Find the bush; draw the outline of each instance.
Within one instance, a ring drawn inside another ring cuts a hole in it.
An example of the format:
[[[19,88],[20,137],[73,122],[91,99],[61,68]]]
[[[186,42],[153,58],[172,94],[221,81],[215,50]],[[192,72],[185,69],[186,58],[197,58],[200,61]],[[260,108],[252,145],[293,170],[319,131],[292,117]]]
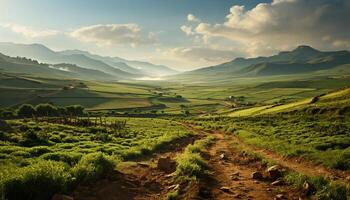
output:
[[[66,191],[72,180],[71,175],[67,171],[67,167],[64,163],[52,161],[40,161],[29,166],[21,168],[10,168],[0,174],[0,194],[4,199],[8,199],[10,200],[14,199],[37,200],[46,200],[51,198],[54,193]]]
[[[113,170],[114,166],[114,162],[108,157],[102,153],[98,152],[100,153],[95,153],[84,155],[78,163],[78,164],[73,167],[71,171],[71,172],[76,179],[77,183],[90,183],[97,180],[98,179],[105,175],[109,172]]]
[[[29,129],[24,133],[23,138],[20,142],[21,145],[24,146],[31,147],[29,146],[43,145],[47,145],[48,143],[48,136],[44,133],[38,133],[33,130],[34,129]]]
[[[38,105],[37,105],[35,109],[36,109],[36,115],[39,116],[56,116],[58,115],[58,111],[56,107],[50,104],[40,104]]]
[[[17,115],[21,117],[33,117],[31,116],[35,115],[36,111],[32,105],[26,104],[22,104],[24,105],[21,105],[17,111]]]

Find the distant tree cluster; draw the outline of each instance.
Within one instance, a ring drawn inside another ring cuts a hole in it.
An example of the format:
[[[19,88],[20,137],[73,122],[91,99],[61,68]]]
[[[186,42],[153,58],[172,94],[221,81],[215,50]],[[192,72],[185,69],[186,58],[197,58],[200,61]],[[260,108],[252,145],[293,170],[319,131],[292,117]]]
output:
[[[84,113],[84,107],[80,105],[74,105],[63,107],[57,107],[50,104],[40,104],[36,106],[35,107],[29,104],[23,104],[17,109],[16,113],[18,117],[44,117],[67,116],[65,115],[72,116],[82,116]]]

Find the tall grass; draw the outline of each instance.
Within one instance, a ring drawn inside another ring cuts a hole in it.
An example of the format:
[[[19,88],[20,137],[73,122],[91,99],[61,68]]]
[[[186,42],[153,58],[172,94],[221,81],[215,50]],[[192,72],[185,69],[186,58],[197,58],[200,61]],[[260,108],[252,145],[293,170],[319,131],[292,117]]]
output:
[[[178,177],[187,178],[196,178],[205,175],[207,172],[207,164],[205,160],[201,157],[200,153],[214,140],[214,136],[209,136],[204,139],[196,141],[193,145],[189,145],[185,148],[184,153],[180,154],[176,159],[177,165],[176,172],[175,172]]]

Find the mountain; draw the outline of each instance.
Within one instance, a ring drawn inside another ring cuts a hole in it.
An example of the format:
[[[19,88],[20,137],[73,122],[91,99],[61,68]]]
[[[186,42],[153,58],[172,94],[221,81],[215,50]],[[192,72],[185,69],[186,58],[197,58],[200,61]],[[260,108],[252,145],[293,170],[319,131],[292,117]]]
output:
[[[179,73],[179,72],[168,67],[163,65],[157,65],[147,62],[131,60],[127,60],[122,58],[117,57],[113,57],[114,60],[116,61],[123,62],[150,75],[159,76],[173,75]]]
[[[279,54],[268,57],[247,58],[237,58],[232,61],[222,64],[205,68],[203,68],[185,73],[191,75],[203,75],[226,74],[230,74],[233,76],[257,76],[280,75],[303,73],[311,72],[330,69],[337,66],[350,63],[350,51],[343,51],[323,52],[315,49],[309,46],[302,45],[291,51],[280,52]]]
[[[18,73],[35,76],[55,78],[83,79],[84,80],[114,80],[115,77],[100,71],[89,69],[82,68],[74,65],[68,64],[62,64],[52,65],[40,63],[38,61],[30,59],[18,57],[10,57],[0,53],[0,72],[11,73]]]
[[[101,56],[94,54],[92,54],[86,51],[76,50],[67,50],[61,52],[62,54],[69,55],[81,54],[91,58],[94,59],[102,61],[112,66],[127,72],[135,74],[139,74],[151,76],[155,76],[172,75],[178,73],[178,72],[168,67],[161,65],[156,65],[148,62],[136,61],[128,60],[118,57],[113,57]]]
[[[54,51],[40,44],[24,44],[4,43],[0,43],[0,52],[10,56],[19,56],[23,57],[32,58],[40,61],[41,62],[53,64],[68,63],[77,65],[83,68],[101,71],[105,73],[113,75],[117,79],[125,79],[138,77],[138,75],[132,74],[121,70],[111,66],[99,60],[93,59],[82,54],[78,54],[66,55]]]
[[[98,55],[92,54],[90,52],[78,50],[67,50],[59,52],[61,53],[61,54],[69,56],[74,55],[83,55],[88,57],[92,59],[101,61],[113,67],[121,70],[132,74],[147,75],[146,73],[142,71],[132,67],[123,62],[120,62],[115,60],[111,57],[106,57]]]

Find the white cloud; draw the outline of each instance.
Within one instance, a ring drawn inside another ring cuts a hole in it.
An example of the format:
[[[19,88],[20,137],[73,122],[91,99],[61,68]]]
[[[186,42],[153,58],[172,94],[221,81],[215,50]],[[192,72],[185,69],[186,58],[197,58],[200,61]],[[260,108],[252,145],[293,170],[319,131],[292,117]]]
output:
[[[192,26],[188,26],[184,25],[179,28],[187,35],[194,35],[195,33],[194,34]]]
[[[188,14],[187,16],[187,20],[190,22],[200,22],[200,19],[195,16],[192,14]]]
[[[211,47],[203,47],[200,46],[196,47],[186,47],[172,48],[162,52],[163,56],[168,57],[166,58],[177,59],[186,62],[193,64],[191,65],[204,66],[218,64],[219,64],[223,62],[229,61],[236,57],[242,56],[242,53],[237,50],[229,49],[218,49]]]
[[[148,44],[152,44],[156,41],[154,32],[145,33],[141,31],[140,27],[136,24],[99,24],[90,26],[82,27],[70,33],[71,36],[83,42],[96,42],[99,46],[110,45],[129,45],[134,47],[140,45]]]
[[[12,24],[9,23],[5,24],[0,24],[1,27],[11,30],[12,32],[20,34],[27,38],[38,38],[54,36],[58,34],[59,32],[55,30],[41,30],[26,26],[16,24]]]
[[[225,22],[221,24],[200,23],[193,31],[207,40],[208,38],[219,37],[239,43],[242,49],[252,56],[267,54],[275,51],[289,49],[297,45],[302,44],[312,45],[317,48],[328,49],[350,48],[350,27],[347,19],[350,19],[350,1],[346,0],[275,0],[271,3],[263,3],[259,4],[250,10],[246,10],[245,6],[232,6]]]

